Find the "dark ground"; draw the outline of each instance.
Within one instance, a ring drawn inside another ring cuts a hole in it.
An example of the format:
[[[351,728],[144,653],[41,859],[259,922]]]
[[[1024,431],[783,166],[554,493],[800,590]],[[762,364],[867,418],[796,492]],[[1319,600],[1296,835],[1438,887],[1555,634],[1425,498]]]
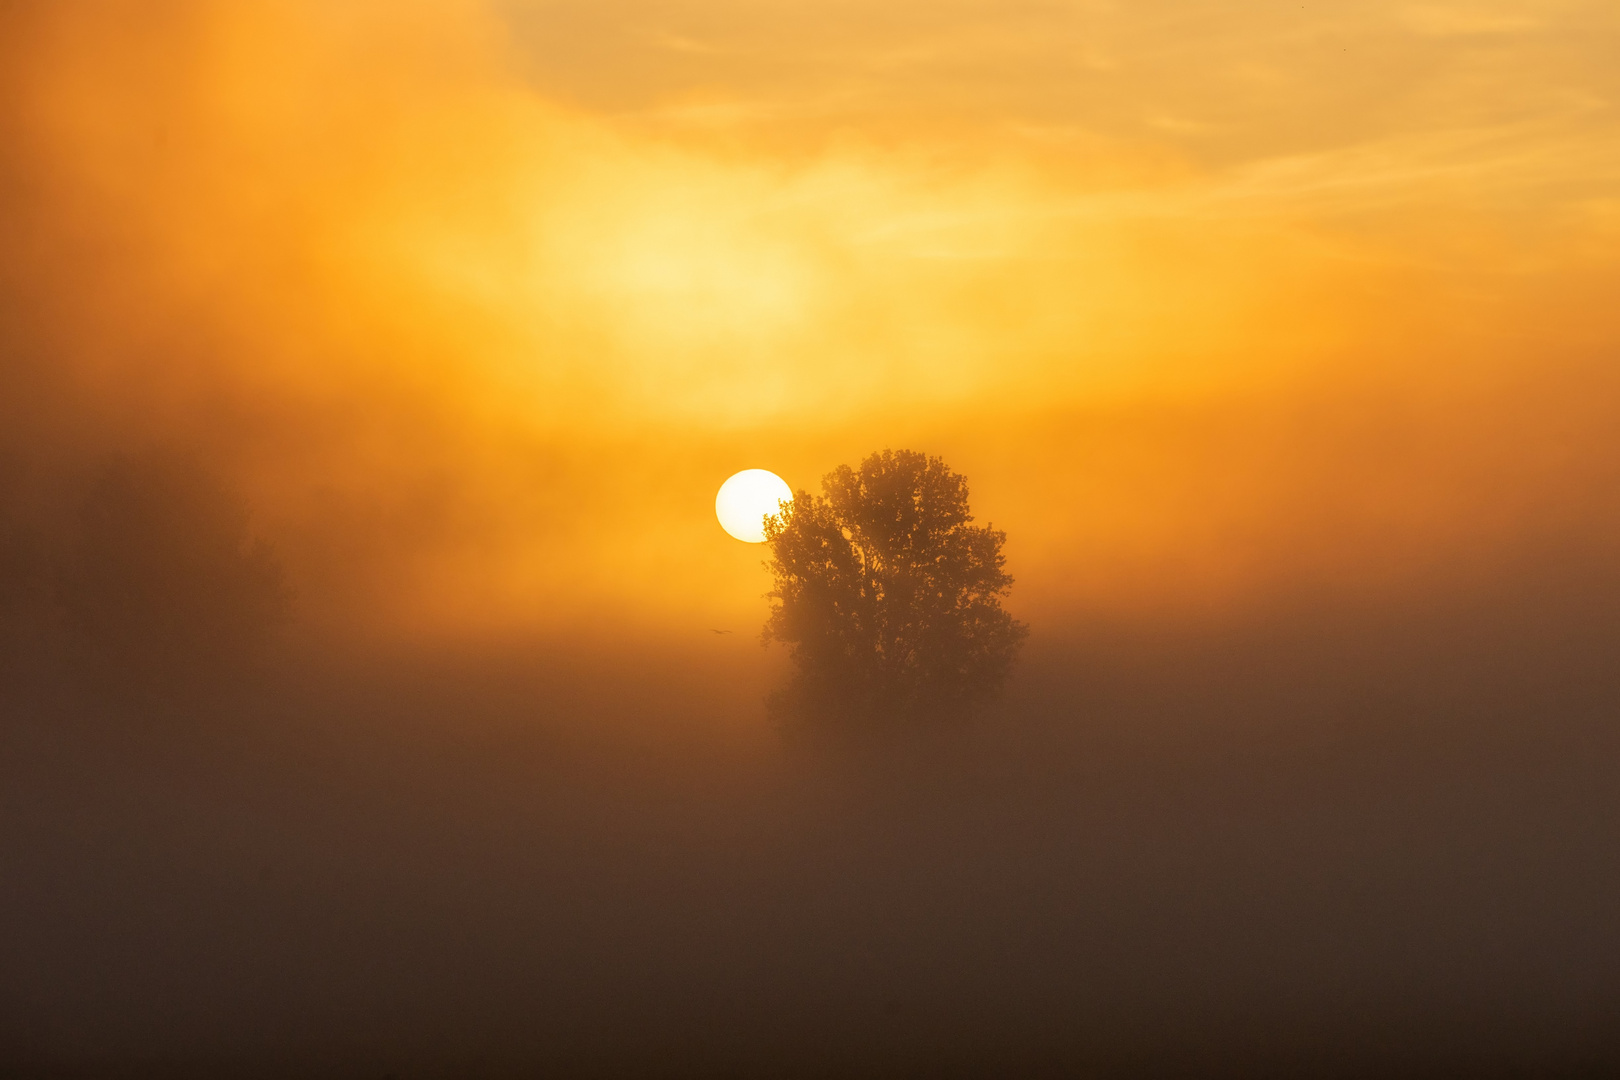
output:
[[[1565,549],[1531,552],[1481,585],[1391,598],[1294,598],[1268,611],[1194,627],[1040,627],[1004,705],[970,726],[858,736],[770,731],[754,693],[722,689],[727,672],[639,646],[617,656],[540,645],[480,658],[286,653],[256,680],[122,703],[60,670],[12,678],[0,740],[0,1056],[8,1075],[504,1076],[509,1075],[1598,1075],[1620,1066],[1620,593],[1602,558]]]

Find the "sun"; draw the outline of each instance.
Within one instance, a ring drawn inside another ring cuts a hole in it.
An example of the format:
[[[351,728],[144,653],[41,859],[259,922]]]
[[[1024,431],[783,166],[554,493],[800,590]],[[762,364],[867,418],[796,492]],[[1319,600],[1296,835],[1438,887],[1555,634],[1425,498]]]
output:
[[[793,496],[789,485],[774,473],[763,469],[749,469],[734,474],[722,484],[716,498],[715,507],[718,520],[727,533],[739,540],[750,543],[765,542],[764,518],[778,513],[781,503],[790,502]]]

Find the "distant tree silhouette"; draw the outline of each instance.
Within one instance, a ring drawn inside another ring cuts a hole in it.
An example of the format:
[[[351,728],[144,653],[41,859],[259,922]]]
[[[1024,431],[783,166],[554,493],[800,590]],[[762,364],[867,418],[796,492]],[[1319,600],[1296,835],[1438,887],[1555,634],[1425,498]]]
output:
[[[25,672],[38,667],[52,643],[49,582],[44,548],[35,528],[22,511],[17,463],[0,453],[0,694],[13,685]]]
[[[68,642],[77,676],[96,688],[134,697],[166,696],[233,683],[250,671],[287,611],[289,594],[280,569],[267,547],[249,536],[247,511],[238,498],[191,458],[167,454],[115,457],[101,472],[80,504],[74,531],[58,571],[57,591],[66,619]]]
[[[779,708],[866,715],[914,716],[951,711],[992,696],[1003,685],[1027,629],[1001,607],[1013,580],[1004,570],[1004,532],[971,524],[966,478],[950,470],[941,459],[910,450],[869,455],[856,470],[843,465],[823,479],[824,497],[802,491],[765,525],[774,584],[764,639],[785,643],[798,672],[794,684],[774,701]]]

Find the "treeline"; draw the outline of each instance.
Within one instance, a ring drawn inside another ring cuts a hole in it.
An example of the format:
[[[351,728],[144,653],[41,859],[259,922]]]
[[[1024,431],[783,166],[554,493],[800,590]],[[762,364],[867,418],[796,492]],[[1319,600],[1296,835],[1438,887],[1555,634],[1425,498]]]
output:
[[[171,451],[111,455],[76,477],[43,482],[17,460],[0,462],[0,689],[10,694],[58,685],[119,700],[151,701],[223,690],[253,678],[290,611],[291,594],[283,572],[267,545],[253,535],[245,502],[196,458]]]

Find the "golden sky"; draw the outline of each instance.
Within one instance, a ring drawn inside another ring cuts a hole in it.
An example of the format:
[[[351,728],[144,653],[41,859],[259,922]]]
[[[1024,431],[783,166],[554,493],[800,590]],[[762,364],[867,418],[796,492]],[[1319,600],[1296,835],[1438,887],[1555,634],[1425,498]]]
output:
[[[1037,626],[1098,613],[1225,611],[1302,588],[1389,589],[1445,571],[1486,574],[1525,534],[1564,529],[1611,537],[1620,243],[1620,9],[1611,3],[1015,3],[1010,2],[389,2],[15,4],[4,15],[8,331],[31,363],[29,408],[6,413],[68,459],[113,444],[198,446],[245,491],[315,623],[450,636],[523,628],[699,634],[725,626],[750,639],[763,617],[761,551],[729,539],[712,518],[713,491],[736,469],[770,467],[797,487],[883,446],[938,452],[969,477],[978,515],[1008,530],[1015,609]]]

